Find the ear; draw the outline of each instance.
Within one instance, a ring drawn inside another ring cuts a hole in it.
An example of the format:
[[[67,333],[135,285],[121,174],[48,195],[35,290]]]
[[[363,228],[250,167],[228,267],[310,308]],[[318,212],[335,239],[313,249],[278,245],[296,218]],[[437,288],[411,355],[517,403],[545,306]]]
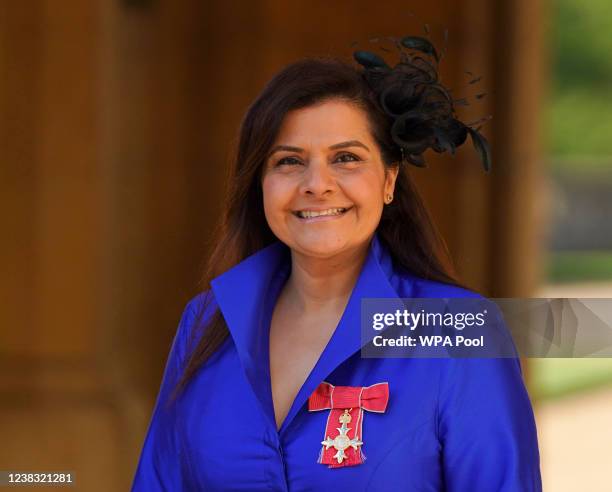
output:
[[[395,184],[399,171],[399,164],[395,164],[385,168],[385,183],[384,188],[385,194],[393,194],[395,188]]]

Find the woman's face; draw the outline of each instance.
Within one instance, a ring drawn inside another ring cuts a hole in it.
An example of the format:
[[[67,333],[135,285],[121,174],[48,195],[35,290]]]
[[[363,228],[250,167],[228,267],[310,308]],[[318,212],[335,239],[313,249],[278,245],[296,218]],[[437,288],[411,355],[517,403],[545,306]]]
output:
[[[387,194],[393,194],[398,168],[385,170],[378,147],[370,134],[366,113],[353,104],[340,100],[332,100],[314,106],[292,111],[286,115],[264,166],[262,181],[265,216],[273,233],[293,250],[305,255],[325,258],[366,244],[378,226]]]

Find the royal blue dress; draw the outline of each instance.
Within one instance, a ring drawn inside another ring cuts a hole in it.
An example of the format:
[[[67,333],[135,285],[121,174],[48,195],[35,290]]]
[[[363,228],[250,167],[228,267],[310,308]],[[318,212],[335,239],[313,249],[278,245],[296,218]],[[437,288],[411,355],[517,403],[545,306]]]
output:
[[[430,298],[475,296],[471,291],[438,282],[422,279],[395,269],[388,251],[375,233],[363,268],[336,330],[297,395],[279,431],[275,423],[269,371],[269,326],[275,302],[290,273],[290,254],[287,246],[278,241],[254,254],[212,281],[211,289],[190,300],[179,323],[133,481],[132,491],[324,491],[331,490],[364,491],[397,491],[526,492],[542,490],[537,435],[533,413],[517,358],[361,358],[360,305],[361,298],[417,297]],[[386,412],[364,412],[362,437],[365,460],[360,465],[334,468],[318,463],[329,410],[308,412],[308,397],[323,381],[340,386],[368,386],[388,381],[389,398]],[[231,335],[199,371],[176,404],[167,408],[163,406],[185,361],[188,336],[205,295],[213,298],[206,316],[219,306]]]

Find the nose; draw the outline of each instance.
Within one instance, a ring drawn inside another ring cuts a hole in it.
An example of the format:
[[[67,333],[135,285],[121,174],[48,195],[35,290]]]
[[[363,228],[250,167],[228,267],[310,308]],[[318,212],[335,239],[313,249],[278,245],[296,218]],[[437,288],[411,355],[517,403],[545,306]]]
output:
[[[323,159],[312,160],[308,165],[303,175],[303,179],[300,188],[300,193],[318,196],[323,196],[333,191],[337,186],[332,170]]]

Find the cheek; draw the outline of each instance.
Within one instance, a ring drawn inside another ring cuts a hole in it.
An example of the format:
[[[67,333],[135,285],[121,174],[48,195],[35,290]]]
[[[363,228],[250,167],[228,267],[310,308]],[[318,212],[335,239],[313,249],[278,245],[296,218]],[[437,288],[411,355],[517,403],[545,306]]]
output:
[[[264,207],[266,215],[271,217],[284,212],[289,205],[292,194],[292,188],[285,178],[283,179],[277,176],[270,176],[262,179],[262,187]]]
[[[378,208],[382,208],[383,202],[383,182],[378,174],[372,173],[361,173],[345,177],[343,188],[351,200],[364,211],[375,213]]]

